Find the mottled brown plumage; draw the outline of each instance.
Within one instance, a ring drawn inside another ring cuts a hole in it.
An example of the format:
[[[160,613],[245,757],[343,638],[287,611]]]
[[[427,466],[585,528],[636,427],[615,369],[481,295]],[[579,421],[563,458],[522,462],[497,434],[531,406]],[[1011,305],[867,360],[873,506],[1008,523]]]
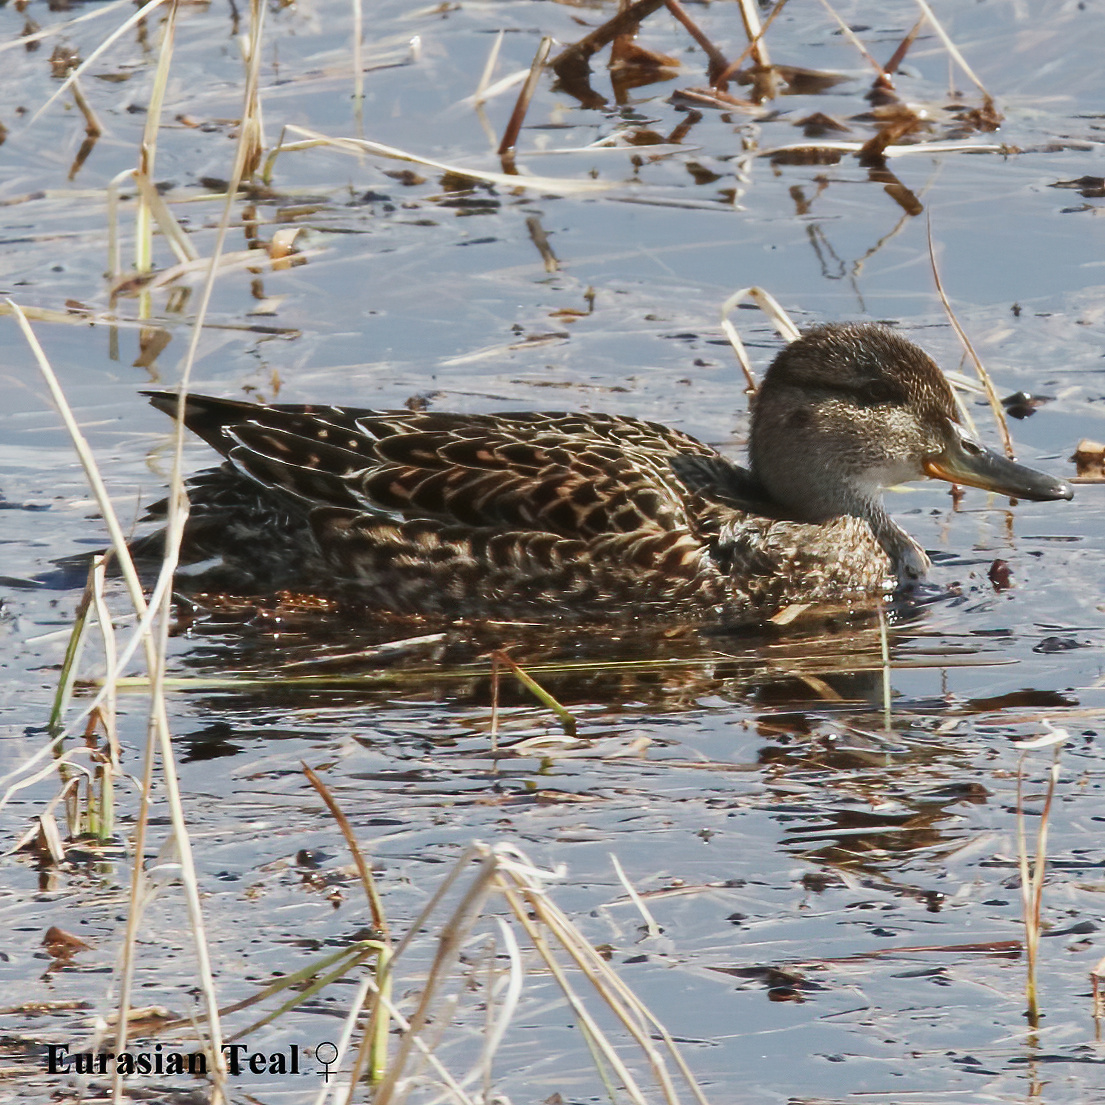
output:
[[[779,353],[753,405],[750,473],[685,433],[638,419],[599,414],[521,413],[474,415],[372,411],[320,406],[264,406],[190,395],[184,411],[185,424],[230,461],[190,482],[192,510],[184,543],[187,558],[218,557],[224,585],[254,590],[287,587],[342,594],[400,613],[509,617],[703,616],[732,621],[768,613],[791,602],[844,601],[884,590],[892,573],[904,584],[922,577],[928,558],[881,507],[881,487],[932,473],[1034,498],[1071,497],[1067,486],[982,450],[959,428],[949,387],[934,363],[914,345],[881,326],[851,325],[817,328]],[[175,415],[177,396],[159,391],[149,396],[157,408]]]

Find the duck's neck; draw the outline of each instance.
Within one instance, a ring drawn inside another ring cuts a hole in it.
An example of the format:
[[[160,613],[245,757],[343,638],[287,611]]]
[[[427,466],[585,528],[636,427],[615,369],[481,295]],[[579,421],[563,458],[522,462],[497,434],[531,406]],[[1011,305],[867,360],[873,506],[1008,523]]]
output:
[[[889,558],[900,589],[907,590],[924,580],[931,562],[927,555],[918,543],[890,517],[881,502],[867,503],[862,515],[870,526],[876,539]]]

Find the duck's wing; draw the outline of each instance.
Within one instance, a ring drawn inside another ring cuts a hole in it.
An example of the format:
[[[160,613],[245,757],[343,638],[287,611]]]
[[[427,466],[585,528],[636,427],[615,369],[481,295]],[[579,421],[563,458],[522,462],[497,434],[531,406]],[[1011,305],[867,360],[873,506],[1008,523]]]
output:
[[[475,527],[518,528],[584,539],[611,533],[669,532],[688,528],[688,488],[671,470],[670,457],[684,454],[717,455],[690,436],[653,423],[615,416],[548,413],[473,415],[373,411],[321,406],[263,406],[189,395],[184,412],[185,424],[258,484],[291,494],[308,507],[350,507],[399,520],[420,518]],[[174,415],[178,398],[170,393],[147,393],[157,408]]]
[[[762,485],[749,470],[716,453],[701,454],[680,453],[671,457],[669,461],[672,470],[688,491],[709,503],[730,510],[774,520],[797,520],[792,513],[771,499]]]

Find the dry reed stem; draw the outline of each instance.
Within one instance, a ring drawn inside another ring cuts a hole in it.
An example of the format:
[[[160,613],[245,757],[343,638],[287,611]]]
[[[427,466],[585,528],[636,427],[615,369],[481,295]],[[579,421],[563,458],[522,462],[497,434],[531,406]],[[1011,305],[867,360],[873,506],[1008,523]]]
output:
[[[413,1036],[414,1048],[418,1058],[431,1067],[458,1105],[485,1105],[465,1093],[461,1084],[445,1067],[432,1050],[437,1042],[428,1043],[420,1036]],[[411,1025],[396,1006],[369,979],[359,989],[346,1023],[355,1026],[356,1014],[370,989],[376,999],[406,1038],[411,1029]],[[344,1105],[352,1105],[363,1068],[361,1061],[365,1042],[363,1038],[353,1070],[345,1086]],[[455,998],[448,998],[438,1010],[437,1033],[440,1037],[451,1019]],[[400,1071],[406,1081],[397,1098],[399,1105],[405,1101],[419,1072]],[[316,1105],[322,1105],[330,1097],[336,1098],[343,1086],[336,1080],[331,1087],[324,1087],[316,1099]],[[343,1053],[352,1035],[343,1031],[341,1053]],[[372,1096],[372,1105],[376,1105],[377,1096]]]
[[[495,770],[498,771],[498,752],[500,685],[500,662],[497,656],[493,653],[491,659],[491,703],[490,726],[490,749]]]
[[[713,87],[720,89],[726,89],[729,81],[740,68],[744,61],[758,49],[765,34],[786,4],[788,0],[777,0],[774,7],[755,35],[750,40],[744,51],[721,72],[713,83]]]
[[[891,82],[891,88],[893,75],[901,64],[926,21],[926,16],[923,14],[913,25],[894,52],[882,68],[887,80]]]
[[[497,151],[501,158],[512,157],[521,128],[542,73],[553,42],[552,37],[544,36],[540,41],[527,77],[517,99]]]
[[[107,211],[108,276],[109,286],[113,288],[122,269],[121,250],[119,231],[119,187],[125,179],[133,179],[133,170],[127,169],[115,175],[109,183],[106,191]]]
[[[41,863],[42,852],[48,857],[50,865],[58,868],[65,862],[65,851],[56,819],[49,813],[42,811],[35,818],[37,823],[36,842]],[[63,788],[62,795],[66,797],[79,792],[79,780],[73,779]],[[91,778],[89,778],[88,785],[91,792]]]
[[[197,257],[196,259],[181,263],[160,271],[146,278],[137,278],[132,274],[125,274],[112,284],[110,290],[113,296],[135,291],[151,290],[167,286],[195,274],[203,273],[206,280],[211,264],[211,257]],[[219,253],[217,263],[220,275],[243,270],[274,271],[279,267],[286,267],[286,260],[272,257],[264,250],[245,250]],[[321,255],[322,249],[296,251],[295,258],[305,260]],[[248,330],[254,327],[241,327]]]
[[[89,749],[85,747],[77,747],[53,757],[50,763],[32,775],[25,777],[11,786],[5,795],[3,804],[7,803],[18,792],[35,786],[43,780],[59,773],[60,767],[69,767],[87,777],[91,786],[92,770],[78,763],[77,757],[89,754]],[[63,787],[47,804],[41,812],[45,814],[51,813],[54,807],[67,796],[72,788],[80,783],[76,777],[66,778],[61,772],[64,782]],[[10,848],[0,855],[5,858],[19,851],[35,836],[37,829],[32,828]]]
[[[528,69],[519,69],[499,79],[476,94],[466,97],[459,101],[459,105],[470,106],[479,109],[486,103],[505,93],[518,84],[523,82],[528,75]]]
[[[151,90],[150,103],[147,110],[134,178],[138,186],[135,220],[134,262],[136,271],[142,275],[153,270],[153,215],[150,197],[157,194],[153,182],[157,139],[175,40],[175,29],[178,0],[169,0],[170,4]],[[152,313],[152,298],[147,288],[140,292],[137,314],[140,319],[148,319]]]
[[[662,1040],[699,1105],[705,1105],[705,1098],[666,1028],[635,995],[547,895],[529,893],[528,898],[535,915],[553,928],[565,947],[585,972],[588,979],[608,1004],[615,999],[623,1003],[627,1012],[633,1012],[643,1025],[651,1025],[651,1031]],[[617,1007],[610,1005],[631,1031],[633,1027],[627,1023]],[[504,867],[517,874],[517,864],[504,863]],[[651,1047],[651,1042],[638,1041],[647,1052]],[[526,873],[527,886],[533,879]]]
[[[1092,990],[1092,1015],[1095,1021],[1095,1039],[1101,1039],[1101,1019],[1105,1014],[1105,998],[1103,994],[1102,979],[1105,979],[1105,958],[1102,958],[1091,970],[1090,975]]]
[[[117,643],[112,618],[108,608],[105,593],[108,556],[97,554],[93,557],[90,570],[91,576],[94,608],[103,644],[105,667],[104,680],[108,693],[97,709],[107,735],[112,760],[116,765],[119,761],[120,749],[115,721],[117,709],[114,685],[119,673],[117,665]]]
[[[418,1073],[409,1066],[413,1052],[432,1064],[454,1094],[483,1074],[486,1102],[492,1061],[521,997],[523,983],[517,946],[499,918],[500,929],[512,964],[507,996],[479,1057],[461,1080],[445,1079],[424,1038],[425,1010],[429,1009],[440,1024],[444,1019],[441,1003],[434,1004],[434,994],[473,927],[477,909],[492,889],[501,894],[542,958],[574,1012],[586,1040],[596,1058],[596,1066],[612,1093],[616,1088],[604,1072],[613,1071],[634,1102],[645,1103],[645,1094],[580,998],[548,942],[550,935],[581,971],[602,1002],[634,1038],[667,1102],[678,1101],[664,1058],[650,1037],[659,1036],[698,1103],[706,1101],[667,1031],[620,980],[560,910],[549,900],[542,884],[548,873],[539,872],[520,852],[508,845],[489,846],[476,844],[461,857],[434,898],[412,923],[397,950],[396,961],[413,936],[424,929],[446,890],[475,860],[479,865],[458,905],[440,927],[434,964],[415,1013],[408,1024],[384,997],[389,1011],[403,1031],[402,1046],[373,1100],[375,1105],[389,1103],[400,1079],[410,1088]]]
[[[727,60],[721,52],[691,19],[678,0],[665,0],[665,5],[670,13],[681,25],[706,55],[708,60],[708,79],[710,84],[714,86],[719,76],[729,70]]]
[[[98,802],[94,801],[90,786],[90,822],[95,815],[96,825],[89,825],[89,829],[98,839],[106,841],[112,836],[114,825],[114,773],[120,768],[120,744],[118,739],[115,683],[119,670],[116,664],[117,646],[113,623],[105,597],[107,556],[97,553],[92,562],[93,603],[102,640],[105,665],[105,697],[95,716],[103,728],[108,751],[106,756],[102,756],[96,770],[100,793]]]
[[[492,1096],[492,1061],[518,1008],[524,988],[525,975],[521,952],[513,931],[503,918],[495,917],[501,940],[506,949],[510,965],[507,989],[497,1017],[492,1021],[492,1000],[495,988],[491,977],[486,984],[488,999],[488,1026],[485,1032],[485,1043],[479,1061],[473,1069],[482,1068],[484,1073],[482,1101],[489,1102]],[[488,954],[489,975],[494,966],[494,957]]]
[[[664,4],[664,0],[636,0],[600,26],[561,52],[550,62],[550,66],[561,79],[577,78],[587,75],[589,59],[597,52],[619,35],[636,33],[641,22]]]
[[[141,583],[129,554],[125,535],[119,521],[89,445],[73,415],[55,374],[21,307],[9,298],[4,301],[15,318],[34,356],[54,403],[68,432],[97,505],[108,529],[114,553],[118,558],[129,596],[137,611],[143,611],[146,605]]]
[[[350,1003],[339,1034],[334,1044],[336,1053],[332,1062],[339,1063],[348,1052],[354,1033],[357,1029],[362,1011],[371,993],[377,996],[376,1005],[382,1004],[372,980],[366,977],[358,987]],[[354,1073],[350,1076],[346,1100],[350,1102],[353,1090],[363,1076],[363,1065],[362,1056],[366,1047],[367,1036],[363,1033],[354,1064]],[[340,1088],[339,1080],[336,1076],[332,1083],[328,1077],[324,1082],[315,1098],[315,1105],[324,1105],[332,1097],[336,1098]],[[394,1019],[402,1028],[402,1022],[388,1009],[388,1019]]]
[[[772,65],[763,37],[764,28],[761,24],[758,10],[755,0],[738,0],[738,5],[749,43],[750,52],[757,66],[766,70]]]
[[[142,868],[152,774],[154,738],[159,746],[174,834],[180,853],[182,874],[195,946],[200,986],[206,1010],[212,1054],[213,1100],[218,1103],[225,1095],[226,1064],[222,1049],[222,1032],[191,847],[183,815],[164,698],[158,682],[163,680],[170,618],[171,591],[168,583],[175,570],[187,511],[183,483],[183,421],[176,420],[174,459],[169,488],[164,560],[159,584],[165,580],[158,607],[160,632],[157,653],[148,663],[151,676],[151,740],[147,752],[146,771],[136,834],[135,863],[119,993],[118,1051],[125,1050],[129,1007],[135,967],[134,962],[141,887],[145,884]],[[206,281],[202,289],[182,373],[181,405],[184,397],[212,295],[218,260],[224,245],[235,195],[242,178],[245,161],[247,136],[256,137],[257,131],[243,119],[224,211],[220,221]],[[256,105],[265,4],[251,0],[250,55],[242,113]],[[112,1091],[117,1100],[122,1092],[121,1074],[116,1073]]]
[[[71,88],[75,104],[85,119],[86,129],[86,135],[90,138],[100,137],[103,133],[103,127],[91,106],[86,99],[78,81],[74,79],[72,83]]]

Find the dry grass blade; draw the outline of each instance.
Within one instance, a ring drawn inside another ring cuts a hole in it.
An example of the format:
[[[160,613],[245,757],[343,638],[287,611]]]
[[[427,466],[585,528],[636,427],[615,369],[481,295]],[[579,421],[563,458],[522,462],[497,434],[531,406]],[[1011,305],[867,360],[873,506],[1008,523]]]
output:
[[[492,75],[496,65],[504,37],[505,31],[500,28],[494,40],[483,70],[474,93],[466,102],[470,102],[474,106],[482,105],[488,98]]]
[[[885,614],[885,605],[883,601],[879,601],[877,608],[882,664],[882,684],[884,719],[884,730],[887,735],[892,734],[892,714],[891,710],[892,698],[891,673],[887,622]]]
[[[820,0],[823,6],[837,23],[841,33],[871,66],[875,70],[877,82],[884,87],[892,87],[892,81],[890,75],[868,51],[855,33],[845,20],[839,15],[828,0]]]
[[[363,5],[362,0],[353,0],[352,4],[353,20],[352,51],[352,62],[354,73],[353,97],[355,106],[358,112],[363,102],[364,90],[363,35]]]
[[[114,824],[114,773],[118,770],[120,761],[120,747],[116,723],[116,698],[114,682],[118,675],[116,641],[113,624],[105,596],[107,556],[95,555],[90,569],[95,613],[103,644],[105,667],[105,694],[103,702],[90,717],[90,721],[98,721],[103,727],[107,741],[107,755],[99,754],[96,772],[100,794],[89,793],[89,831],[100,840],[108,840],[112,836]]]
[[[949,54],[978,89],[988,105],[992,106],[992,98],[983,84],[970,67],[952,40],[938,20],[926,0],[916,0],[918,6],[938,35]]]
[[[732,347],[746,378],[749,393],[754,393],[757,388],[754,371],[739,333],[729,317],[744,300],[750,299],[767,315],[782,338],[788,343],[798,339],[800,332],[787,313],[770,293],[756,286],[739,289],[728,297],[721,306],[721,326]]]
[[[154,77],[134,178],[138,186],[135,219],[134,263],[136,271],[143,275],[153,270],[153,196],[163,213],[163,223],[175,224],[157,193],[153,181],[158,133],[175,42],[175,29],[178,0],[171,0]],[[144,320],[152,314],[152,301],[147,289],[141,293],[138,315]],[[169,233],[170,242],[177,242],[184,235]]]
[[[307,779],[319,794],[337,823],[354,860],[371,909],[374,927],[385,944],[390,945],[390,934],[386,918],[371,871],[365,860],[349,821],[326,786],[316,773],[307,764],[301,763],[302,769]]]
[[[618,1018],[646,1057],[665,1100],[673,1104],[678,1098],[662,1055],[653,1044],[652,1035],[659,1036],[697,1101],[704,1104],[705,1098],[665,1028],[622,982],[590,944],[574,927],[568,919],[527,876],[524,867],[504,858],[499,881],[505,897],[556,981],[593,1044],[622,1083],[632,1100],[642,1103],[646,1100],[638,1083],[632,1076],[575,990],[538,925],[544,925],[594,988],[606,1008]]]
[[[174,460],[170,481],[166,530],[166,551],[156,594],[160,633],[154,650],[152,636],[146,653],[152,684],[150,730],[151,739],[147,749],[142,801],[136,830],[135,859],[119,989],[119,1017],[116,1051],[125,1051],[130,1000],[135,970],[134,960],[145,877],[142,870],[155,744],[160,754],[174,836],[180,856],[180,868],[196,952],[199,981],[207,1016],[213,1062],[214,1100],[223,1099],[226,1073],[220,1021],[191,845],[184,819],[161,681],[164,675],[170,617],[170,581],[175,571],[187,508],[183,485],[183,422],[177,421]],[[256,106],[265,5],[253,0],[251,10],[249,58],[243,102],[243,115],[227,199],[218,228],[207,279],[203,286],[182,374],[182,402],[213,291],[218,259],[225,243],[234,197],[242,178],[249,140],[255,139],[259,129],[246,118],[251,105]],[[122,1091],[121,1074],[115,1073],[114,1092],[118,1098]]]
[[[502,1002],[498,1017],[491,1021],[492,1005],[488,1001],[488,1016],[489,1022],[481,1055],[473,1069],[473,1074],[482,1072],[483,1090],[482,1100],[489,1103],[492,1099],[492,1061],[501,1043],[517,1009],[524,990],[524,968],[521,952],[513,931],[503,918],[496,918],[499,934],[509,960],[509,976],[507,990]],[[493,987],[489,981],[488,988],[489,998],[493,993]],[[472,1075],[461,1082],[474,1080]],[[493,960],[489,959],[489,969],[493,964]]]
[[[662,931],[638,893],[629,880],[615,853],[609,853],[615,871],[628,896],[643,918],[649,937],[656,937],[660,935]]]
[[[56,90],[35,113],[30,120],[28,125],[33,125],[71,86],[110,46],[137,24],[145,20],[149,14],[169,0],[148,0],[148,2],[112,31],[81,63],[69,73]],[[18,44],[23,45],[21,38]]]
[[[490,893],[500,893],[569,1004],[609,1093],[617,1100],[620,1089],[633,1102],[643,1105],[651,1095],[601,1028],[589,1002],[576,989],[570,972],[577,969],[590,985],[602,1011],[612,1014],[628,1031],[650,1071],[652,1084],[671,1105],[680,1099],[666,1065],[672,1060],[698,1103],[706,1101],[668,1033],[624,985],[561,911],[550,900],[544,884],[551,873],[538,871],[525,857],[507,844],[491,847],[478,843],[457,862],[445,883],[454,884],[463,872],[471,872],[471,880],[453,909],[439,924],[434,963],[409,1024],[385,997],[381,998],[403,1034],[400,1046],[373,1099],[374,1105],[385,1105],[402,1097],[400,1086],[411,1086],[419,1077],[418,1066],[426,1061],[457,1101],[471,1101],[464,1088],[482,1080],[484,1102],[492,1098],[491,1064],[523,994],[522,957],[512,933],[500,917],[495,920],[510,962],[507,992],[498,1014],[488,1028],[481,1053],[464,1078],[448,1076],[432,1053],[427,1026],[433,1018],[442,1028],[449,998],[437,998]],[[412,923],[405,939],[397,946],[395,964],[416,933],[424,930],[442,899],[445,887]],[[559,952],[565,952],[571,962],[566,967]]]
[[[1034,862],[1030,873],[1023,793],[1024,767],[1027,752],[1023,754],[1018,765],[1017,780],[1017,832],[1026,958],[1026,1016],[1031,1027],[1038,1028],[1040,1018],[1037,979],[1038,954],[1041,929],[1042,896],[1046,869],[1048,831],[1052,804],[1059,775],[1060,744],[1069,736],[1064,730],[1055,729],[1045,721],[1047,732],[1044,737],[1026,743],[1028,749],[1053,746],[1053,759],[1049,770],[1046,795],[1037,833]]]
[[[157,224],[177,259],[182,264],[195,263],[200,257],[191,240],[169,208],[152,182],[149,175],[135,171],[134,178],[139,194],[146,209]],[[144,263],[150,263],[150,252],[147,248]],[[137,265],[139,271],[149,271],[149,267],[144,269]]]
[[[1012,459],[1015,454],[1004,409],[990,377],[958,320],[944,291],[935,257],[930,219],[927,226],[928,249],[930,264],[937,292],[952,325],[973,362],[998,424],[1006,454]]]
[[[81,15],[41,29],[19,35],[4,43],[0,43],[0,54],[13,49],[25,50],[30,46],[47,38],[65,35],[80,24],[116,13],[120,9],[133,9],[133,0],[113,0],[113,1]]]
[[[98,507],[108,529],[113,551],[118,559],[129,594],[136,610],[145,610],[146,605],[141,584],[128,550],[126,538],[87,440],[82,433],[62,390],[56,376],[21,307],[9,298],[5,302],[17,321],[30,347],[49,390],[53,401],[64,423]]]
[[[577,724],[573,715],[502,650],[497,650],[491,654],[493,661],[504,665],[509,668],[521,685],[525,687],[536,698],[556,715],[567,735],[574,738],[577,734]]]
[[[359,156],[367,154],[418,164],[443,173],[511,188],[532,188],[556,194],[578,194],[608,191],[615,183],[592,180],[570,180],[530,175],[516,175],[453,165],[427,158],[390,146],[364,139],[329,137],[311,129],[289,124],[287,131],[305,136],[306,141],[282,145],[270,152],[262,171],[262,177],[269,180],[275,158],[279,153],[322,147],[328,147]]]
[[[880,152],[885,159],[923,155],[933,155],[960,152],[1008,154],[1010,148],[1002,144],[953,141],[914,142],[908,145],[890,145]],[[834,141],[792,143],[758,150],[756,157],[774,157],[787,154],[814,152],[833,152],[861,154],[868,143],[854,141],[840,140]]]
[[[47,731],[54,739],[62,735],[62,719],[71,697],[84,644],[88,613],[93,601],[94,566],[90,564],[85,587],[74,614],[73,623],[61,667],[57,689],[47,724]]]
[[[1092,1015],[1095,1021],[1095,1039],[1101,1039],[1101,1026],[1100,1022],[1105,1013],[1105,991],[1102,986],[1102,980],[1105,976],[1105,958],[1102,958],[1092,969],[1090,973],[1092,989],[1093,1005]]]
[[[128,169],[116,174],[109,183],[106,190],[107,210],[107,229],[108,263],[107,272],[110,284],[113,286],[122,270],[121,251],[119,229],[119,219],[120,203],[119,188],[125,180],[133,179],[133,170]]]
[[[91,773],[88,768],[76,762],[77,757],[87,754],[88,749],[76,748],[59,755],[46,766],[33,775],[24,778],[11,786],[0,804],[0,810],[18,792],[35,786],[47,778],[57,774],[59,766],[70,767],[91,781]],[[67,798],[71,791],[79,785],[79,778],[73,777],[65,780],[64,785],[41,812],[44,815],[51,814],[56,805]],[[28,838],[37,835],[38,827],[36,821],[34,827],[12,847],[0,855],[6,857],[15,853],[26,846]]]
[[[413,1050],[417,1055],[417,1059],[431,1067],[447,1092],[435,1100],[450,1100],[460,1105],[482,1105],[465,1092],[461,1084],[447,1069],[434,1053],[434,1041],[427,1042],[421,1035],[413,1035]],[[411,1025],[384,992],[374,987],[371,980],[366,980],[366,984],[358,991],[339,1044],[339,1054],[344,1054],[355,1028],[355,1013],[372,989],[377,1002],[405,1036],[411,1032]],[[344,1095],[340,1099],[347,1105],[352,1105],[364,1069],[362,1058],[365,1052],[365,1041],[362,1041],[353,1070],[344,1087]],[[403,1082],[398,1098],[400,1105],[404,1102],[419,1073],[408,1055],[403,1062],[413,1068],[403,1072]],[[454,997],[442,1002],[439,1010],[439,1034],[446,1028],[456,1002]],[[322,1089],[316,1099],[316,1105],[324,1105],[329,1098],[339,1099],[343,1086],[336,1080],[331,1086]],[[377,1095],[370,1098],[374,1105],[378,1099]]]
[[[200,275],[209,278],[212,261],[211,257],[198,257],[193,260],[183,262],[146,277],[124,274],[111,285],[112,295],[123,295],[164,287]],[[218,253],[215,263],[220,275],[246,270],[278,269],[286,266],[286,260],[272,257],[266,251],[249,249]],[[295,256],[297,261],[303,261],[319,255],[324,251],[319,250],[297,250]]]
[[[409,1027],[403,1035],[391,1065],[378,1086],[372,1105],[387,1105],[397,1093],[400,1079],[414,1076],[406,1068],[422,1033],[435,1017],[435,999],[461,952],[462,945],[492,889],[491,883],[497,866],[493,853],[485,851],[480,860],[476,875],[440,934],[432,965],[414,1012],[409,1019]],[[405,941],[396,950],[396,958],[404,945]]]
[[[204,936],[196,874],[185,827],[173,763],[163,696],[157,689],[157,676],[163,669],[164,649],[158,654],[149,632],[143,632],[141,639],[153,685],[151,696],[151,743],[147,750],[147,762],[142,811],[136,833],[135,851],[136,857],[126,939],[117,1050],[125,1050],[129,985],[133,970],[133,950],[137,932],[140,891],[144,884],[143,870],[145,814],[149,811],[147,798],[152,781],[153,739],[160,741],[173,830],[181,855],[181,872],[195,936],[201,988],[207,1003],[209,1016],[214,1021],[217,1016],[213,979]],[[55,404],[66,426],[106,525],[134,607],[143,616],[152,613],[146,602],[122,529],[87,442],[80,430],[45,354],[18,305],[9,300],[9,304],[35,356]],[[221,1045],[216,1026],[215,1051],[217,1062],[221,1061]]]

